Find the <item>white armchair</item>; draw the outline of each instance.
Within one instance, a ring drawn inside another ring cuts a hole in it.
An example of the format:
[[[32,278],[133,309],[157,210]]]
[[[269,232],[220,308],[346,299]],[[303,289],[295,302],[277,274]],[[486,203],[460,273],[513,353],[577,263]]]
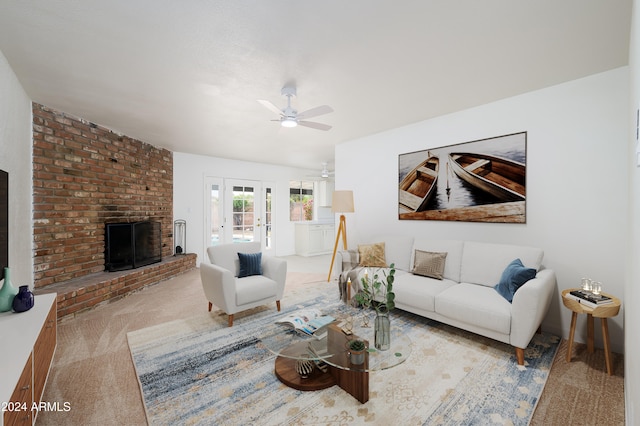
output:
[[[260,242],[251,242],[247,243],[224,244],[207,248],[207,252],[211,265],[201,261],[200,268],[201,279],[205,295],[209,302],[209,312],[214,304],[228,314],[228,326],[232,327],[234,314],[249,309],[275,301],[278,311],[280,311],[280,301],[283,295],[286,278],[287,266],[286,261],[273,257],[262,256],[260,265],[262,270],[262,275],[252,275],[239,278],[240,264],[238,253],[260,253]]]

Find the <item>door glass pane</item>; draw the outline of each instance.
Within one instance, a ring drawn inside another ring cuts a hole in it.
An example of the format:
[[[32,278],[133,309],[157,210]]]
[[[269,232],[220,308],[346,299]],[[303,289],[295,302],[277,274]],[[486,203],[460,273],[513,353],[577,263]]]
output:
[[[254,241],[254,188],[245,186],[233,186],[233,242],[247,242]]]
[[[268,249],[273,248],[272,223],[272,192],[271,188],[266,188],[264,192],[265,208],[265,220],[264,224],[265,234],[265,248]]]
[[[220,244],[222,240],[220,219],[221,215],[220,208],[220,199],[221,195],[220,186],[217,184],[211,184],[211,191],[210,196],[211,204],[210,209],[211,229],[210,240],[211,246],[214,246]]]

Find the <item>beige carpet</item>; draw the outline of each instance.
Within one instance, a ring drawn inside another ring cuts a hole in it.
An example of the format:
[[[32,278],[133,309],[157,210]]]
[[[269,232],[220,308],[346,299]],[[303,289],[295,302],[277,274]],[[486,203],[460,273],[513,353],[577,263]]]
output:
[[[47,402],[71,403],[70,412],[41,412],[38,416],[38,425],[141,425],[146,423],[141,396],[126,339],[127,332],[190,316],[199,310],[205,311],[207,304],[202,292],[198,270],[194,270],[129,296],[122,300],[104,305],[71,319],[61,321],[58,328],[58,347],[43,398]],[[576,345],[573,363],[567,364],[565,360],[566,342],[563,341],[531,424],[536,425],[560,424],[569,425],[605,424],[610,425],[624,424],[623,365],[622,355],[614,354],[614,377],[606,374],[602,349],[588,355],[583,345]],[[298,291],[307,283],[326,279],[325,274],[308,274],[292,272],[288,276],[287,291]],[[329,291],[335,291],[333,284],[327,284]]]
[[[536,426],[559,425],[603,425],[612,426],[625,424],[624,405],[624,364],[623,355],[613,353],[613,376],[608,376],[606,369],[604,351],[598,348],[592,353],[588,353],[585,344],[574,344],[572,362],[566,363],[567,340],[562,340],[540,401],[530,424]]]

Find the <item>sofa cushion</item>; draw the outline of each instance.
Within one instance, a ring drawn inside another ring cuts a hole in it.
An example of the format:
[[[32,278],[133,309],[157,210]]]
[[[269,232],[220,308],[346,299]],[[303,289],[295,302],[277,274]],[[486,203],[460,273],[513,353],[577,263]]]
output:
[[[378,241],[383,241],[385,244],[385,259],[388,264],[394,263],[396,270],[411,271],[411,258],[413,250],[414,238],[406,236],[388,236],[379,236],[369,240],[373,242]]]
[[[418,250],[434,252],[446,252],[447,256],[444,269],[443,278],[449,279],[460,283],[460,272],[464,242],[455,240],[440,240],[416,239],[414,243],[414,250]],[[414,264],[415,251],[411,251],[411,264]]]
[[[539,270],[543,259],[543,250],[536,248],[512,245],[472,242],[465,242],[462,257],[460,282],[472,283],[492,287],[499,281],[505,267],[515,258],[520,258],[524,266]]]
[[[420,276],[398,271],[396,272],[393,289],[396,296],[395,303],[433,312],[435,311],[435,299],[438,294],[447,289],[459,284],[453,281],[445,279],[441,280]]]
[[[254,275],[262,275],[262,266],[261,268],[262,252],[254,253],[242,253],[238,252],[239,263],[239,267],[238,278],[241,278]]]
[[[274,281],[262,275],[255,275],[236,279],[236,304],[240,306],[266,299],[270,297],[275,297],[277,293],[277,283]]]
[[[504,334],[510,334],[511,328],[511,304],[498,294],[493,288],[469,283],[461,283],[443,291],[436,296],[435,305],[435,311],[442,316]]]
[[[439,280],[443,279],[443,275],[444,271],[447,253],[445,252],[429,252],[420,250],[416,250],[414,256],[414,264],[412,270],[413,274],[437,279]]]
[[[494,286],[494,289],[510,303],[512,303],[513,297],[517,290],[528,281],[534,278],[536,274],[536,270],[532,268],[525,268],[520,259],[515,259],[504,270],[499,283]]]
[[[388,267],[386,260],[385,253],[385,245],[384,241],[379,243],[358,245],[359,261],[359,266],[364,267]]]

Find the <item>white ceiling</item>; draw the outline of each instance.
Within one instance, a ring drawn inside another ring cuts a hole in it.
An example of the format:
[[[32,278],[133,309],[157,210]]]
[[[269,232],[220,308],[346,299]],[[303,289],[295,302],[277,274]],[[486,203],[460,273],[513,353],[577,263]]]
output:
[[[628,45],[632,0],[455,0],[398,0],[273,0],[181,0],[0,0],[0,48],[29,96],[35,101],[81,117],[143,141],[175,151],[319,169],[323,161],[333,162],[335,144],[629,64]],[[301,111],[327,103],[336,111],[310,120],[333,125],[327,132],[301,127],[286,129],[271,121],[276,116],[255,100],[264,98],[284,108],[286,101],[279,93],[285,83],[295,83],[299,94],[293,105]]]

